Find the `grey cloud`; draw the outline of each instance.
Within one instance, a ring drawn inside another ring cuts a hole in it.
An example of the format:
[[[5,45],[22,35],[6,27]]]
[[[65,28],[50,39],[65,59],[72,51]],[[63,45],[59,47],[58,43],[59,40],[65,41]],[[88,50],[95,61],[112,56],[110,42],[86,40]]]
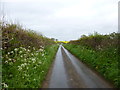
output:
[[[64,40],[79,39],[82,34],[86,34],[92,33],[95,31],[97,31],[103,34],[107,33],[116,32],[117,30],[117,0],[97,0],[99,1],[93,0],[84,0],[89,2],[87,3],[83,3],[84,4],[83,7],[85,8],[83,8],[78,4],[82,5],[81,2],[82,4],[83,0],[62,0],[64,1],[58,0],[51,0],[51,2],[48,0],[42,1],[44,2],[35,2],[37,1],[31,2],[17,2],[5,3],[6,11],[6,13],[10,20],[11,19],[16,20],[16,19],[26,27],[36,31],[39,32],[43,33],[46,36],[56,38],[60,40]],[[86,6],[89,5],[90,2],[91,3],[89,7]],[[87,12],[86,10],[88,10],[88,14]]]

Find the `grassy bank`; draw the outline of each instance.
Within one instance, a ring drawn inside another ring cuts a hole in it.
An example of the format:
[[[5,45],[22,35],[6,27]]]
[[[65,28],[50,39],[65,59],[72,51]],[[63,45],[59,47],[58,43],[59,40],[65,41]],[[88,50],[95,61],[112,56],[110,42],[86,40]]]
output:
[[[79,39],[81,40],[72,41],[68,44],[63,45],[66,47],[64,48],[66,48],[77,57],[82,61],[97,71],[108,80],[116,86],[114,87],[119,87],[120,85],[120,78],[119,73],[120,71],[118,67],[118,59],[120,56],[118,54],[118,48],[116,44],[117,43],[112,43],[117,40],[113,40],[112,38],[111,42],[107,40],[111,40],[109,38],[107,39],[105,38],[109,36],[100,35],[99,34],[100,38],[99,41],[102,37],[102,40],[97,42],[102,42],[100,43],[95,43],[98,41],[95,41],[95,39],[96,37],[99,38],[98,36],[92,36],[93,38],[92,40],[91,36],[86,37]],[[96,44],[97,45],[92,44],[91,41]],[[116,39],[116,38],[117,37],[113,38]],[[85,41],[89,41],[89,42],[87,42]],[[89,43],[90,41],[90,44]]]
[[[2,27],[2,66],[2,84],[3,88],[40,88],[44,79],[45,79],[47,73],[50,66],[54,59],[54,57],[57,51],[58,45],[56,45],[54,41],[48,38],[34,32],[30,30],[23,29],[20,25],[12,24],[8,24]]]

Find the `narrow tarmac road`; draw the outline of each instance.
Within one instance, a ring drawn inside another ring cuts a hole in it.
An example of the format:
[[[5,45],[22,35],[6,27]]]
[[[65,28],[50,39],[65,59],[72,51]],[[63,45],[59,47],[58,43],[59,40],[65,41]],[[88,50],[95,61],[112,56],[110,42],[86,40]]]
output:
[[[46,80],[43,84],[43,88],[112,88],[112,86],[102,78],[93,71],[90,69],[79,60],[75,57],[62,46],[60,44],[60,46],[57,53],[55,60],[52,67],[51,68],[47,76]]]

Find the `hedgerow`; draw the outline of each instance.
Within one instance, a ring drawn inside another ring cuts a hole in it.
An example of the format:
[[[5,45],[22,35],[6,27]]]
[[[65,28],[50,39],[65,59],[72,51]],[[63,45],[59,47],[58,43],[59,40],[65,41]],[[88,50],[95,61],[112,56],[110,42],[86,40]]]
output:
[[[42,84],[45,78],[50,66],[52,63],[58,47],[54,41],[46,37],[31,30],[24,29],[22,26],[15,24],[6,24],[2,26],[2,23],[0,26],[2,29],[2,49],[1,47],[2,53],[2,87],[5,88],[38,88],[42,87]]]

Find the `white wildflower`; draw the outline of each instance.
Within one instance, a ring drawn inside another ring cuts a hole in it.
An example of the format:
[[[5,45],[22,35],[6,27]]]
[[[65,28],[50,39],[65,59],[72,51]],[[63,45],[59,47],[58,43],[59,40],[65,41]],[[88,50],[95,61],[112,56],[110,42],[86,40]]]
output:
[[[19,49],[15,48],[14,50],[17,51]]]
[[[10,52],[7,53],[10,54]]]
[[[40,64],[42,64],[42,62],[37,62]]]
[[[3,42],[6,43],[8,42]]]
[[[11,53],[14,53],[12,50]]]
[[[29,48],[27,51],[30,52]]]
[[[32,58],[32,61],[35,61],[35,58]]]
[[[8,85],[5,83],[0,83],[4,86],[2,87],[8,88]]]
[[[25,67],[27,64],[28,63],[24,63]]]
[[[32,59],[33,63],[37,62],[36,61],[35,58]]]
[[[5,63],[8,63],[8,61],[5,61]]]
[[[13,59],[9,58],[9,62],[10,61]]]
[[[26,48],[23,49],[26,51]]]
[[[29,68],[30,67],[26,67],[27,71]]]
[[[21,54],[22,52],[23,51],[18,52]]]
[[[27,56],[25,53],[24,56]]]
[[[28,59],[24,59],[25,63],[27,60]]]
[[[27,76],[27,74],[24,74],[24,76]]]
[[[44,56],[44,53],[41,55]]]
[[[21,49],[23,48],[21,47],[20,47]]]
[[[41,52],[45,51],[43,49],[39,49],[40,53]]]
[[[44,71],[41,72],[44,73]]]
[[[21,67],[24,67],[28,64],[26,63],[22,64],[21,63]]]
[[[21,71],[22,69],[22,67],[20,66],[18,66],[18,70]]]
[[[33,47],[33,50],[35,50],[35,47]]]
[[[41,45],[40,48],[44,49],[43,45],[42,47]]]
[[[24,56],[21,55],[20,57],[22,58]]]

